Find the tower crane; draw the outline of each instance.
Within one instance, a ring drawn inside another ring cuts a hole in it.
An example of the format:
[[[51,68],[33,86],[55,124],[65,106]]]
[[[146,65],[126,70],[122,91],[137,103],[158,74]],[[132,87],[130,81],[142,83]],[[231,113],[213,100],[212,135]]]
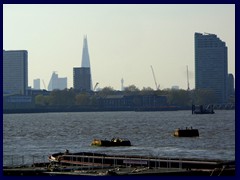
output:
[[[160,84],[157,84],[157,83],[154,71],[152,66],[151,64],[151,68],[154,80],[156,88],[156,90],[159,90],[160,88]]]
[[[42,82],[44,86],[45,91],[46,90],[46,86],[44,80],[42,78]]]
[[[95,91],[99,83],[97,82],[94,87],[93,90],[94,91]]]
[[[190,90],[189,81],[188,69],[188,65],[187,68],[187,91],[189,91]]]

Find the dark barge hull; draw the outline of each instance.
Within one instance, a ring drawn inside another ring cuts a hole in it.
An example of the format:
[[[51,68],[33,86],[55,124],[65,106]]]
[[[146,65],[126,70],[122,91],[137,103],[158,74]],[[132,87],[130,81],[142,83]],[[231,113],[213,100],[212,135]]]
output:
[[[115,139],[117,140],[112,139],[111,141],[108,140],[94,139],[91,144],[93,146],[102,146],[107,147],[122,146],[131,146],[131,142],[127,139]]]
[[[179,137],[198,137],[199,136],[199,132],[198,129],[177,129],[173,134],[174,136]]]

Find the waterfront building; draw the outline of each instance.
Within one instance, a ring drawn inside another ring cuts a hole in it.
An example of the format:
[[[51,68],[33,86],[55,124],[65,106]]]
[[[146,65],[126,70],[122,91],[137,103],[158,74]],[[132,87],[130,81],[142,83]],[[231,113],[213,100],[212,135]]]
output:
[[[233,74],[228,74],[228,99],[231,95],[232,96],[235,94],[234,91],[235,93],[234,88],[234,78]]]
[[[48,86],[48,91],[57,90],[63,90],[67,88],[67,77],[59,78],[57,73],[55,72],[53,72]]]
[[[27,94],[28,84],[28,52],[25,50],[11,50],[7,51],[3,50],[3,94],[12,94],[25,95]]]
[[[21,95],[4,95],[3,98],[3,110],[7,110],[20,109],[18,110],[23,109],[27,109],[29,110],[34,108],[35,107],[35,103],[34,98],[33,96]]]
[[[91,86],[90,81],[91,83],[91,77],[90,68],[86,67],[78,67],[73,69],[73,80],[74,78],[73,83],[74,89],[82,91],[89,91],[91,90]]]
[[[84,36],[83,44],[82,57],[81,67],[77,67],[73,68],[73,85],[74,89],[82,91],[90,91],[93,89],[92,86],[92,79],[91,74],[90,61],[88,49],[87,36]]]
[[[210,90],[214,92],[217,101],[212,103],[226,103],[227,99],[227,86],[228,66],[227,47],[225,42],[220,39],[217,35],[213,34],[205,33],[203,34],[199,33],[195,33],[195,87],[197,90],[200,89]]]
[[[33,89],[38,90],[40,89],[40,79],[34,79],[33,84]]]

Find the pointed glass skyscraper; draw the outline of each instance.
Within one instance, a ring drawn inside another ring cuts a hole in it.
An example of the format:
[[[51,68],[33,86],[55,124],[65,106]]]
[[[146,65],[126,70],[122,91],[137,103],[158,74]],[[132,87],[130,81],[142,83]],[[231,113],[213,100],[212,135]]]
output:
[[[84,36],[83,44],[82,57],[82,62],[81,67],[86,67],[90,68],[90,61],[88,49],[87,36]]]
[[[92,89],[92,80],[91,76],[90,61],[88,49],[87,36],[84,36],[83,45],[82,56],[82,60],[81,67],[79,68],[74,68],[73,71],[74,85],[74,89],[76,89],[82,91],[91,91]]]

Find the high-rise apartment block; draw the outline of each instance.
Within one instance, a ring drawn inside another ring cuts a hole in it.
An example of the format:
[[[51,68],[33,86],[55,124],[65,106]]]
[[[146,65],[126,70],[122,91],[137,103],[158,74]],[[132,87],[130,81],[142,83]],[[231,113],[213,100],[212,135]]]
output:
[[[92,89],[92,81],[91,74],[90,61],[88,49],[87,36],[84,36],[83,44],[82,57],[82,61],[81,66],[83,67],[77,67],[73,68],[73,86],[75,90],[86,91],[91,91]]]
[[[7,51],[3,50],[3,94],[11,94],[26,95],[28,86],[28,52],[25,50],[13,50]]]
[[[228,56],[227,51],[228,53],[227,47],[224,41],[223,41],[214,34],[204,33],[206,34],[195,33],[195,89],[205,89],[210,90],[214,92],[216,97],[216,102],[212,103],[226,103],[227,99],[227,87],[228,67]]]
[[[233,96],[235,94],[234,85],[234,78],[233,74],[228,74],[228,97]]]

